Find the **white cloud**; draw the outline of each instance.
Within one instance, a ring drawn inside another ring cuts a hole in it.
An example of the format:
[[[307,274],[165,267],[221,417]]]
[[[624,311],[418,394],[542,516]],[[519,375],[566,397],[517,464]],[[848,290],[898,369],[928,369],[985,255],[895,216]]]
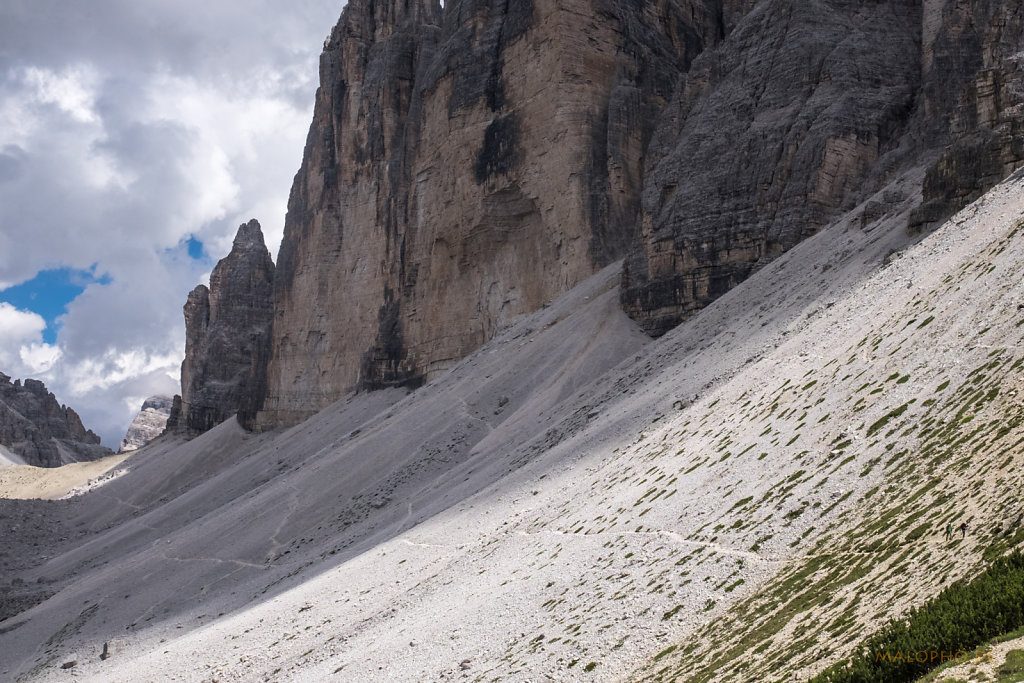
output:
[[[75,120],[84,123],[96,123],[99,119],[94,110],[96,89],[99,78],[95,69],[88,65],[72,65],[58,73],[46,68],[29,67],[24,70],[22,80],[32,88],[37,102],[56,105]]]
[[[272,252],[280,243],[288,191],[301,160],[318,75],[317,56],[344,3],[337,0],[157,0],[93,0],[88,3],[36,0],[31,3],[0,3],[0,290],[33,278],[40,270],[57,267],[88,269],[110,277],[108,285],[91,284],[62,317],[56,345],[43,344],[41,317],[0,308],[0,372],[38,376],[113,447],[139,406],[127,405],[144,395],[176,392],[184,332],[182,309],[188,291],[209,273],[212,263],[192,261],[179,246],[190,234],[202,241],[213,261],[226,255],[238,224],[259,218]]]
[[[64,381],[72,397],[84,397],[97,390],[105,390],[134,378],[162,371],[166,372],[180,364],[181,358],[177,353],[160,355],[149,353],[142,349],[133,349],[122,351],[113,348],[107,350],[103,355],[86,358],[64,369]]]
[[[5,302],[0,302],[0,371],[17,378],[30,375],[37,376],[49,370],[61,355],[57,347],[43,343],[41,336],[47,324],[42,317],[29,311],[20,310]]]
[[[13,344],[18,344],[41,337],[42,332],[46,327],[46,321],[37,314],[27,311],[20,310],[5,302],[0,302],[0,344],[7,346]]]
[[[30,375],[38,376],[49,372],[61,357],[62,354],[58,346],[44,343],[32,343],[22,346],[19,350],[19,359]]]

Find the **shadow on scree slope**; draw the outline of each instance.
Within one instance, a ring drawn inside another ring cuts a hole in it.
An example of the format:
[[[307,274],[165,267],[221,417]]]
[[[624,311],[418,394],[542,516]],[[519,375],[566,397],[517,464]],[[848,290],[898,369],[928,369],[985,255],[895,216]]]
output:
[[[882,229],[855,232],[848,243],[824,232],[767,267],[704,312],[641,351],[647,340],[617,308],[614,265],[545,309],[530,316],[463,361],[449,373],[409,396],[397,390],[351,396],[294,428],[278,433],[247,435],[232,420],[188,443],[155,443],[131,459],[130,472],[68,508],[68,536],[86,531],[80,544],[25,574],[26,581],[45,576],[62,591],[45,603],[0,625],[0,646],[18,657],[13,667],[21,671],[56,660],[75,643],[95,644],[149,627],[197,626],[270,598],[377,545],[481,491],[549,451],[556,444],[587,431],[589,440],[606,443],[623,438],[617,425],[636,426],[650,417],[615,413],[615,400],[628,392],[650,391],[649,410],[660,410],[680,396],[697,395],[722,376],[701,366],[737,371],[760,352],[781,342],[790,326],[872,270],[885,253],[908,243],[899,219]],[[652,388],[651,358],[689,368],[683,390],[664,396]],[[758,333],[740,340],[728,333],[730,321],[762,319]],[[601,404],[602,420],[589,424],[588,412]],[[793,270],[804,279],[794,290]],[[842,223],[829,231],[850,232]]]
[[[67,641],[100,641],[153,625],[180,621],[199,610],[208,614],[228,613],[295,584],[291,578],[306,568],[329,569],[483,489],[545,449],[545,429],[569,403],[573,394],[648,341],[617,308],[614,287],[618,275],[611,267],[553,306],[532,316],[421,391],[408,396],[397,390],[351,396],[289,431],[259,435],[247,435],[232,420],[190,442],[157,442],[131,459],[129,473],[65,508],[64,535],[82,536],[77,545],[23,575],[29,582],[43,577],[61,591],[52,599],[0,626],[5,651],[18,653],[22,665],[59,655]],[[542,445],[530,447],[535,435]]]

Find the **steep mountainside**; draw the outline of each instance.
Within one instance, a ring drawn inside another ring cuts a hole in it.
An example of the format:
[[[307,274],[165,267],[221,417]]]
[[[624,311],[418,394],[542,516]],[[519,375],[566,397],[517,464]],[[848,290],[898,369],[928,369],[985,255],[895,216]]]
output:
[[[819,2],[774,0],[758,3],[721,45],[701,55],[686,75],[652,142],[644,188],[641,242],[628,261],[622,296],[628,312],[653,334],[661,334],[747,278],[752,271],[819,230],[845,208],[877,190],[878,176],[885,177],[907,152],[898,145],[906,130],[920,80],[921,2],[909,0],[866,4],[858,0]]]
[[[967,2],[925,2],[923,68],[924,134],[933,139],[945,139],[948,144],[937,161],[931,166],[923,186],[925,202],[910,220],[912,229],[931,227],[982,194],[1024,161],[1024,8],[1020,4],[988,0],[972,0]]]
[[[110,450],[100,445],[100,437],[85,428],[75,410],[58,403],[54,395],[48,391],[42,382],[31,379],[11,381],[10,377],[0,372],[0,444],[26,464],[41,467],[57,467],[69,463],[99,459],[112,454]]]
[[[724,42],[697,58],[663,117],[648,154],[640,241],[629,257],[623,285],[623,305],[650,333],[661,334],[878,189],[898,171],[923,162],[932,164],[924,184],[924,204],[908,220],[913,230],[936,224],[1024,164],[1024,13],[1019,2],[931,0],[870,3],[848,0],[767,0],[757,3]],[[873,218],[890,211],[899,197],[884,197],[868,209]]]
[[[324,46],[314,114],[301,167],[293,184],[276,276],[257,258],[254,281],[273,282],[270,298],[259,301],[260,321],[274,318],[269,340],[228,363],[238,372],[185,370],[185,423],[200,432],[239,410],[244,427],[259,429],[295,424],[355,388],[415,387],[438,375],[521,315],[533,311],[618,257],[626,256],[621,305],[650,335],[661,335],[909,169],[928,167],[920,186],[878,197],[862,211],[865,223],[892,213],[909,195],[920,199],[907,221],[912,232],[932,227],[1024,163],[1024,9],[1009,0],[887,0],[867,4],[850,0],[659,0],[639,3],[614,0],[453,0],[442,7],[434,0],[352,0]],[[197,289],[188,307],[190,349],[205,335],[205,293]],[[248,337],[243,328],[226,335]]]
[[[650,341],[618,309],[614,266],[512,327],[411,395],[396,389],[352,395],[292,429],[253,435],[228,422],[187,443],[168,439],[128,459],[119,478],[81,497],[49,506],[5,506],[5,515],[39,524],[54,537],[35,536],[48,561],[10,568],[12,599],[42,603],[0,624],[0,674],[25,681],[67,680],[61,665],[74,660],[78,680],[105,681],[125,671],[154,682],[201,674],[223,680],[523,680],[791,680],[825,667],[870,632],[1024,539],[1021,379],[1023,356],[1024,173],[1020,173],[909,248],[905,221],[919,201],[920,173],[900,179],[657,340]],[[905,195],[889,216],[864,222],[865,208],[888,192]],[[971,530],[965,539],[943,540],[942,527],[963,520]]]
[[[293,186],[275,286],[275,325],[263,422],[292,424],[356,387],[415,386],[443,371],[519,314],[533,311],[623,253],[633,235],[642,178],[643,154],[657,114],[688,62],[724,32],[719,4],[710,0],[669,0],[641,4],[596,0],[506,2],[502,0],[454,0],[442,9],[436,0],[355,0],[348,4],[321,57],[321,83],[303,164]]]

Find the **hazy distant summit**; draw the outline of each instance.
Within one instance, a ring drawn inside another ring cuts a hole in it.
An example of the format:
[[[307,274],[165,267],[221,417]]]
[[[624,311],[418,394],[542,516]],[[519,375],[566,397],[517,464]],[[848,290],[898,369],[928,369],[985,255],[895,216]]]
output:
[[[164,430],[173,405],[173,398],[169,396],[157,395],[145,400],[140,410],[130,425],[119,447],[119,452],[124,453],[136,450],[147,444],[161,434]]]

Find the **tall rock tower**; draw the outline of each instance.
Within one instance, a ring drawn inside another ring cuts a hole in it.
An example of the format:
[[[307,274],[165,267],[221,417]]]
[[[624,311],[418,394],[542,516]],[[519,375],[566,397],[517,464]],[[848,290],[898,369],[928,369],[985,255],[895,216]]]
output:
[[[217,264],[210,277],[210,288],[200,284],[190,293],[184,308],[186,327],[186,350],[181,372],[182,396],[175,403],[167,428],[195,433],[207,430],[238,412],[244,424],[251,413],[252,397],[262,394],[269,346],[272,317],[272,295],[275,267],[265,243],[259,223],[254,220],[239,227],[230,254]]]
[[[506,321],[537,308],[624,253],[632,240],[639,206],[645,150],[658,114],[690,60],[724,35],[723,14],[713,0],[664,0],[652,4],[607,0],[452,0],[442,9],[437,0],[351,0],[326,44],[320,67],[321,82],[303,162],[292,189],[274,291],[274,334],[261,421],[269,425],[295,423],[354,389],[417,384],[442,371],[492,336]]]

